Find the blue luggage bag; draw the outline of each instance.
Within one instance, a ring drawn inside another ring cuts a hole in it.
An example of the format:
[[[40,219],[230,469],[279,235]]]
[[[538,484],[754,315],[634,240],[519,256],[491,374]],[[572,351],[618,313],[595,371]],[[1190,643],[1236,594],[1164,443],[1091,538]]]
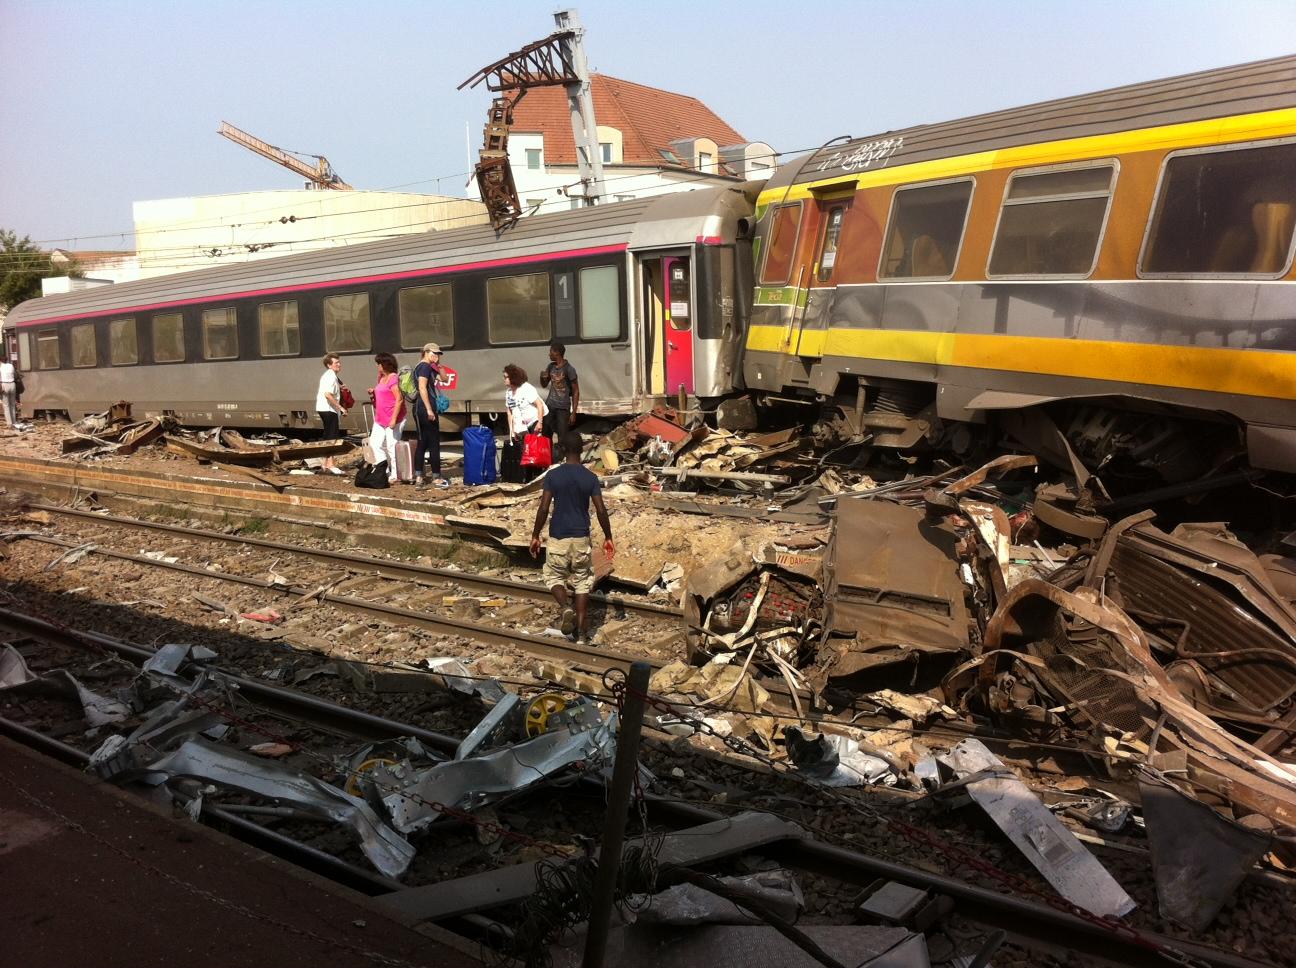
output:
[[[490,484],[496,482],[496,447],[494,434],[490,428],[483,426],[468,426],[463,432],[464,464],[464,481],[465,485]]]

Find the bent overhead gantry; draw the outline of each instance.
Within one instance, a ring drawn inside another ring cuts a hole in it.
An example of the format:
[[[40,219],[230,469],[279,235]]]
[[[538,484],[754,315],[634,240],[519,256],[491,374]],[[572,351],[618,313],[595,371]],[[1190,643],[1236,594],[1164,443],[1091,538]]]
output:
[[[563,85],[567,92],[583,198],[586,205],[595,205],[603,193],[602,159],[597,149],[598,140],[589,78],[582,42],[584,31],[574,10],[562,10],[554,14],[559,29],[545,39],[533,43],[484,68],[458,86],[459,91],[485,82],[489,91],[500,93],[489,109],[483,144],[474,174],[493,227],[499,231],[515,223],[522,212],[507,153],[507,143],[515,107],[530,88]]]

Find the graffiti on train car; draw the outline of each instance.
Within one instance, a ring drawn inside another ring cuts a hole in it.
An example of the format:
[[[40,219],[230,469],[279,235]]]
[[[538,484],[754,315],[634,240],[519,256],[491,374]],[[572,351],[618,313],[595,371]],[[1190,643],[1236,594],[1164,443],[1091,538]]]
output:
[[[874,166],[883,167],[903,147],[904,141],[903,137],[895,137],[867,143],[856,148],[848,153],[841,151],[834,152],[819,165],[818,170],[822,172],[830,168],[839,167],[846,172],[864,170]]]

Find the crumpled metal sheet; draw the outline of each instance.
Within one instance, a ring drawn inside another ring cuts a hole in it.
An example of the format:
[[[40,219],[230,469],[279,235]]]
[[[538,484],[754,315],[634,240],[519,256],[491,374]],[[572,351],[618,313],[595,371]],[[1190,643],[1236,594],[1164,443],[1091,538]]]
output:
[[[436,764],[417,771],[404,764],[376,766],[370,774],[372,784],[382,793],[382,802],[396,829],[405,834],[420,830],[444,816],[433,804],[441,804],[452,809],[471,811],[503,795],[521,790],[578,761],[610,761],[615,753],[617,717],[613,715],[603,722],[595,705],[589,703],[576,719],[532,739],[506,746],[486,754]]]
[[[853,643],[827,638],[821,647],[821,665],[828,678],[847,676],[868,668],[910,660],[918,653],[954,653],[969,648],[968,620],[957,552],[958,536],[949,525],[929,519],[921,510],[879,500],[845,502],[836,513],[836,526],[826,559],[827,580],[825,625],[830,633],[855,634]]]
[[[81,705],[86,722],[92,729],[120,721],[131,715],[129,706],[117,699],[97,693],[85,687],[73,676],[65,670],[56,670],[42,676],[35,675],[26,664],[21,655],[13,646],[8,645],[0,653],[0,691],[29,692],[47,692],[75,699]]]
[[[965,739],[948,754],[937,757],[962,778],[987,771],[998,773],[967,784],[967,792],[1051,885],[1066,899],[1100,917],[1122,917],[1134,909],[1136,904],[1110,874],[1074,836],[1014,774],[977,739]]]
[[[734,903],[693,884],[679,884],[653,895],[650,905],[635,914],[637,923],[689,926],[703,924],[764,924],[760,918]],[[795,922],[805,907],[804,896],[792,872],[783,868],[749,875],[717,878],[723,884],[743,892],[790,923]]]
[[[35,674],[31,672],[20,652],[13,645],[6,645],[0,652],[0,689],[19,685],[37,678]]]
[[[407,841],[381,820],[368,804],[316,778],[275,765],[253,755],[211,744],[195,738],[185,742],[176,750],[146,765],[147,772],[175,777],[187,777],[275,800],[317,817],[349,827],[357,835],[364,853],[379,871],[388,877],[399,877],[406,869],[417,852]]]
[[[1259,559],[1245,547],[1214,530],[1179,529],[1173,536],[1145,523],[1118,535],[1107,574],[1114,578],[1125,607],[1137,615],[1170,619],[1163,637],[1179,640],[1178,657],[1195,661],[1239,698],[1242,712],[1255,715],[1273,712],[1296,695],[1296,609],[1278,594]],[[1220,699],[1218,705],[1237,705]]]

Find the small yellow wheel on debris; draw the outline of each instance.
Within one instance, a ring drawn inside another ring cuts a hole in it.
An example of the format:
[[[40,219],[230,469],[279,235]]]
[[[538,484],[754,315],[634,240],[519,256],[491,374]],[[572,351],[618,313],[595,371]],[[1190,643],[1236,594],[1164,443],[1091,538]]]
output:
[[[353,796],[361,796],[359,784],[360,774],[366,773],[381,765],[394,766],[398,761],[392,758],[376,757],[364,761],[350,774],[344,788],[347,793]]]
[[[559,693],[546,693],[537,696],[530,701],[527,707],[525,721],[527,737],[532,737],[540,735],[548,731],[551,717],[567,709],[567,700]]]

